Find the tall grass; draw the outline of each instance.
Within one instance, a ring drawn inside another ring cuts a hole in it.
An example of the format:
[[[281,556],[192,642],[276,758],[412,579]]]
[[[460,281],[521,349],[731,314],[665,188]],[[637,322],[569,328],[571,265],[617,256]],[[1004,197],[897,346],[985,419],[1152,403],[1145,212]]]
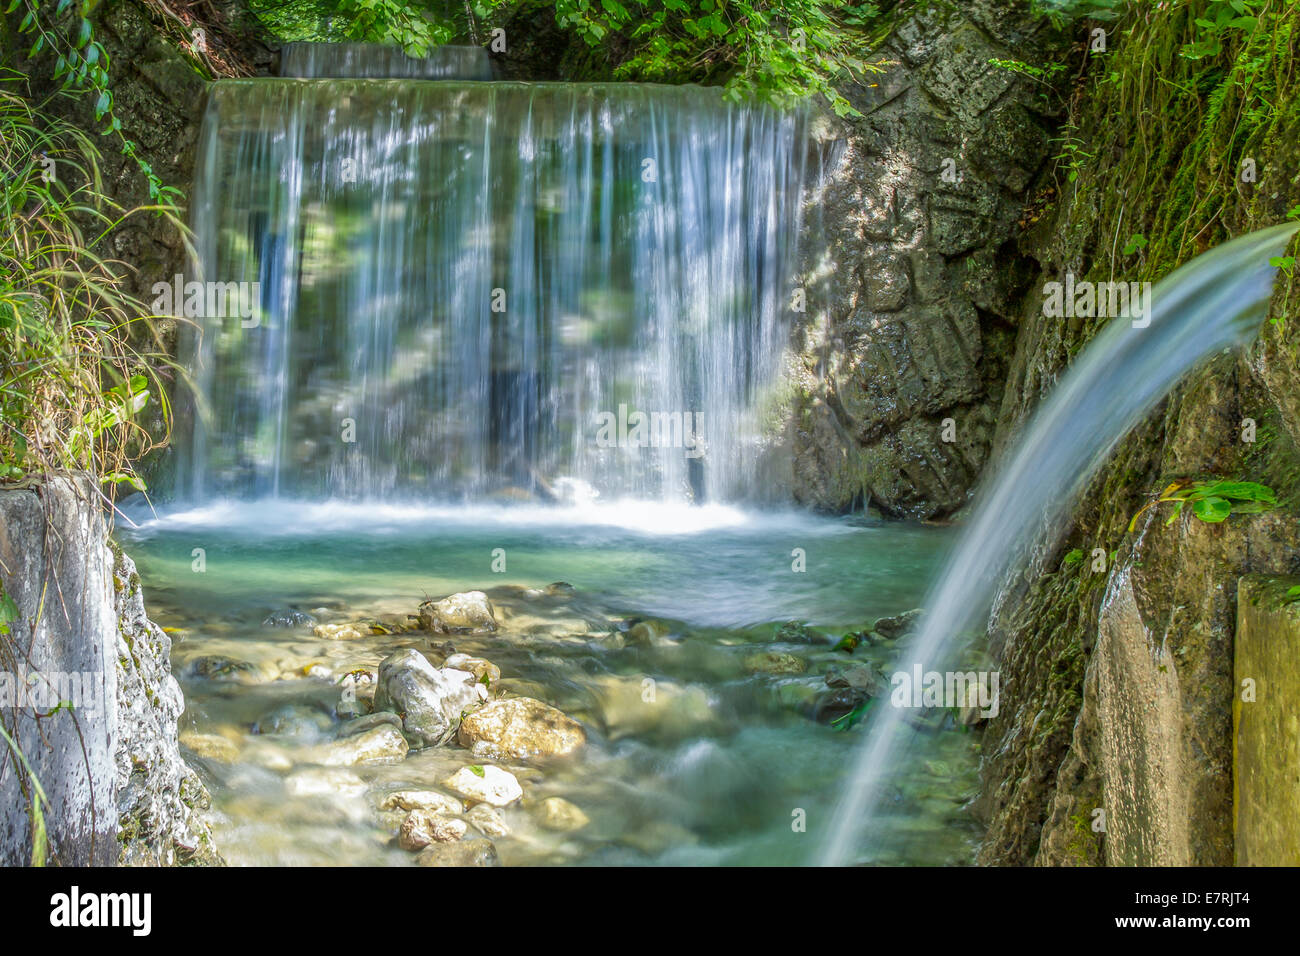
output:
[[[164,381],[175,367],[150,309],[129,291],[129,268],[106,253],[112,231],[131,215],[157,214],[160,229],[184,230],[173,205],[144,206],[126,212],[104,194],[99,151],[89,134],[33,105],[24,94],[23,77],[0,71],[0,483],[24,483],[50,471],[79,470],[97,476],[110,500],[121,482],[143,488],[134,463],[167,440],[173,420]],[[153,429],[144,427],[141,412],[152,401]]]

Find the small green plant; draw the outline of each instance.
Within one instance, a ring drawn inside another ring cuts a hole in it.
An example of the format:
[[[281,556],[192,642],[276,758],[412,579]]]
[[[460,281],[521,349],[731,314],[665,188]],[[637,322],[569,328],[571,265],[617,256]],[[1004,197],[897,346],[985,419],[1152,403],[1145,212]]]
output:
[[[470,765],[468,769],[477,776],[481,778],[485,777],[485,768],[481,765]]]
[[[846,731],[850,729],[862,720],[873,702],[873,698],[867,698],[860,703],[847,713],[831,722],[831,726],[838,731]]]
[[[1130,237],[1123,250],[1123,255],[1131,255],[1144,249],[1149,243],[1146,237],[1140,233],[1136,233]]]
[[[53,3],[36,0],[10,0],[4,11],[6,16],[24,10],[17,30],[33,40],[27,56],[34,58],[40,54],[53,58],[53,79],[60,84],[59,91],[84,96],[92,103],[95,122],[101,124],[100,136],[115,136],[122,153],[132,159],[147,179],[151,201],[162,204],[180,198],[181,190],[164,184],[138,150],[136,143],[123,135],[121,122],[115,111],[115,101],[109,81],[110,57],[96,36],[90,16],[95,4],[92,0],[57,0]]]
[[[1066,170],[1066,180],[1070,183],[1075,183],[1089,160],[1093,159],[1094,155],[1084,149],[1084,140],[1076,134],[1078,128],[1068,123],[1063,129],[1063,135],[1051,141],[1060,144],[1060,150],[1053,159]]]
[[[834,646],[833,650],[843,651],[851,655],[861,642],[861,635],[854,633],[846,633]]]
[[[1189,60],[1199,60],[1217,56],[1224,50],[1226,42],[1236,34],[1251,34],[1258,28],[1260,16],[1268,6],[1270,0],[1209,0],[1210,6],[1205,17],[1198,17],[1194,21],[1199,33],[1198,39],[1184,45],[1179,55]]]
[[[1149,509],[1169,502],[1175,506],[1165,523],[1166,527],[1173,524],[1181,514],[1184,506],[1190,504],[1194,516],[1206,523],[1220,523],[1233,514],[1261,513],[1277,506],[1274,490],[1259,483],[1227,480],[1206,481],[1175,481],[1164,489],[1157,498],[1146,505],[1135,514],[1128,527],[1129,532],[1134,531],[1141,515]]]
[[[450,23],[437,19],[417,5],[393,0],[340,0],[337,6],[337,15],[346,21],[345,35],[348,39],[395,44],[401,46],[408,54],[418,57],[425,56],[432,48],[453,40],[454,31]]]
[[[1062,72],[1068,69],[1068,64],[1061,62],[1052,62],[1040,67],[1022,61],[991,58],[988,62],[995,67],[1030,78],[1042,83],[1048,83]]]
[[[1082,562],[1084,558],[1084,554],[1082,550],[1077,548],[1067,552],[1063,559],[1063,566],[1067,568],[1073,567]]]

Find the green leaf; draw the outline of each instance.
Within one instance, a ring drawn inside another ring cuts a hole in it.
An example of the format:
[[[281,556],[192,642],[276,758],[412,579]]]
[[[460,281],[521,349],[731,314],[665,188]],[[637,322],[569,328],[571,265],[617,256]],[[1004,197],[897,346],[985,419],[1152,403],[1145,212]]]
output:
[[[1208,523],[1218,523],[1223,521],[1232,513],[1232,506],[1227,500],[1217,497],[1212,497],[1195,500],[1192,504],[1193,514],[1202,521]]]
[[[15,602],[7,593],[0,589],[0,623],[8,623],[19,619],[19,610]]]

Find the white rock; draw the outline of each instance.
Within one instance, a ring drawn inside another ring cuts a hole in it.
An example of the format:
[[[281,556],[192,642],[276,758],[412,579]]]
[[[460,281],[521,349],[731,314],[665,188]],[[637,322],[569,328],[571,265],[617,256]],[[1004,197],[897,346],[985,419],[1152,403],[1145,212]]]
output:
[[[442,785],[463,797],[472,804],[486,803],[496,807],[503,807],[520,799],[523,794],[522,788],[513,774],[493,765],[463,767],[444,781]]]

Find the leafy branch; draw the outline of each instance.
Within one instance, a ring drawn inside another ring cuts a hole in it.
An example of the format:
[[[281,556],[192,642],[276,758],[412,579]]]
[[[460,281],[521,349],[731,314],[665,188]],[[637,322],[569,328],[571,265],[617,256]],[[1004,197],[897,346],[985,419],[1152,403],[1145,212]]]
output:
[[[1206,523],[1220,523],[1233,514],[1259,513],[1270,510],[1278,505],[1273,490],[1259,483],[1224,480],[1190,482],[1181,480],[1172,483],[1162,491],[1156,499],[1143,506],[1134,516],[1128,526],[1129,533],[1134,531],[1141,515],[1151,508],[1164,504],[1173,504],[1174,508],[1165,522],[1166,527],[1173,524],[1181,514],[1184,507],[1189,504],[1195,517]]]

